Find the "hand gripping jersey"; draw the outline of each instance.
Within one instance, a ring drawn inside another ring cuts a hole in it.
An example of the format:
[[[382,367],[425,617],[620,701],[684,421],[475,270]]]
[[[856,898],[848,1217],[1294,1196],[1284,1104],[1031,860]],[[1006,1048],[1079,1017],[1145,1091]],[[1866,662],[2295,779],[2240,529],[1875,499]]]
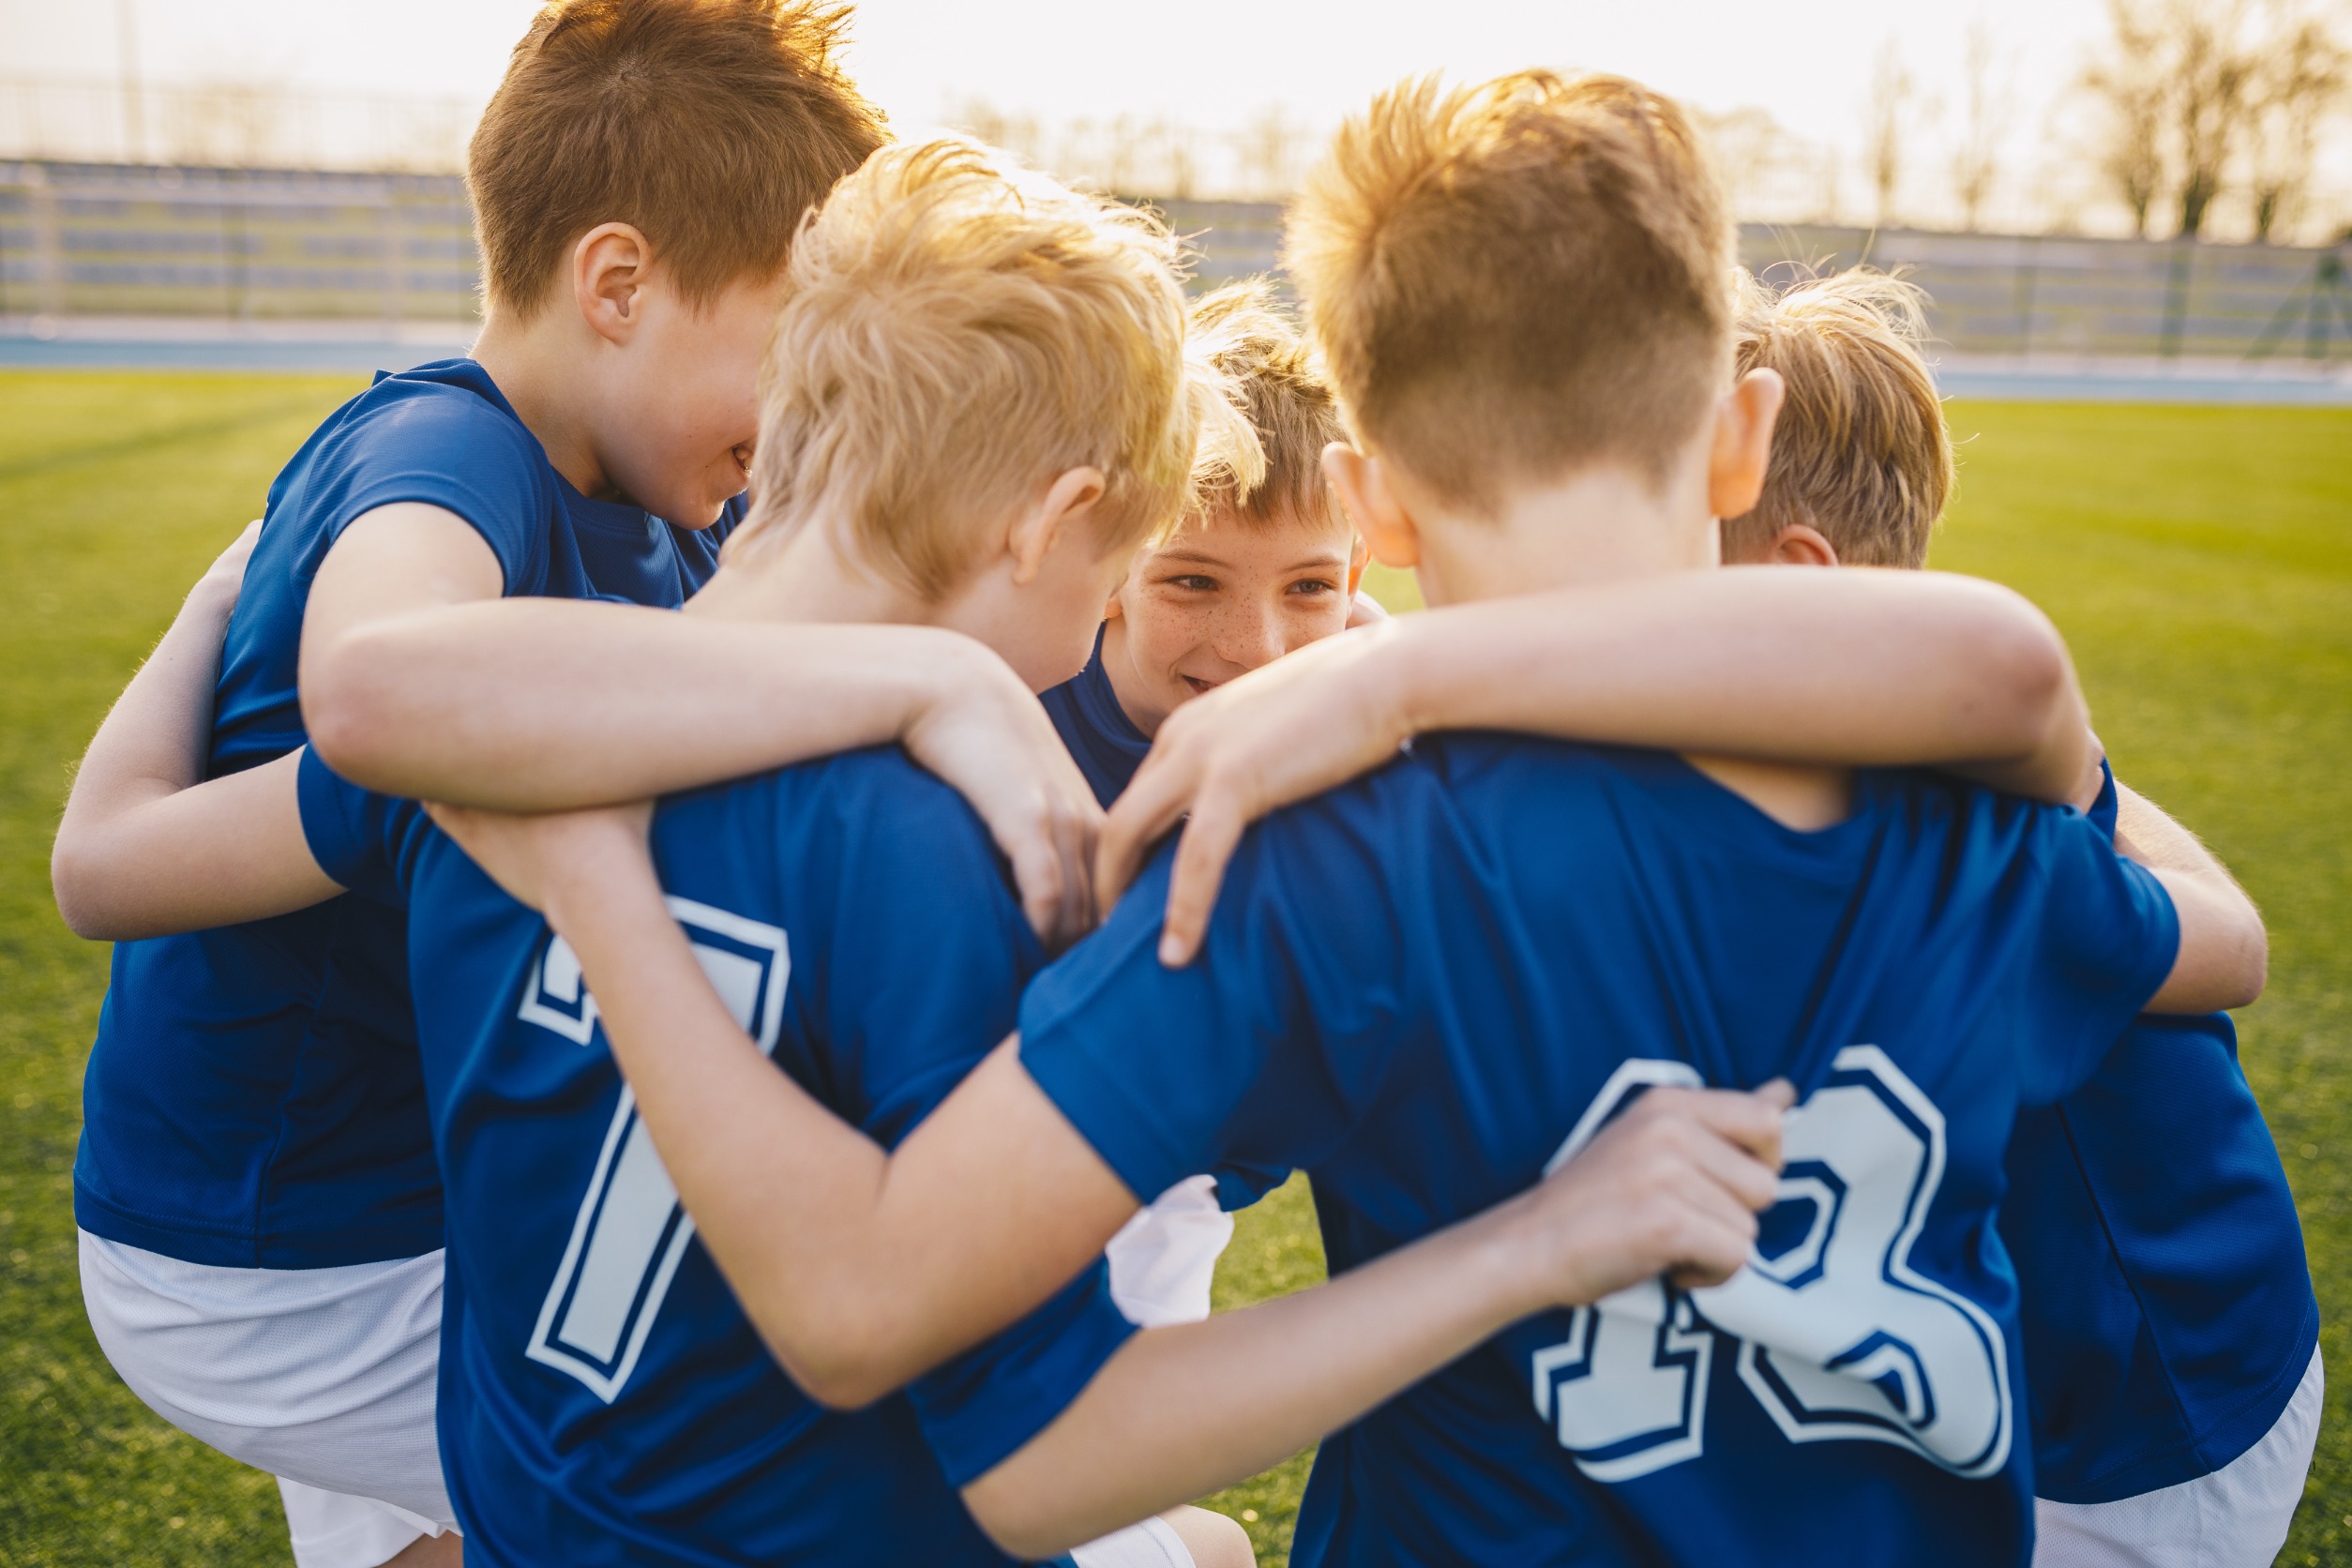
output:
[[[2236,1034],[2228,1015],[2134,1019],[2090,1079],[2058,1103],[2023,1113],[2007,1160],[2010,1193],[1999,1221],[2024,1291],[2023,1328],[2032,1398],[2038,1495],[2068,1503],[2111,1502],[2184,1482],[2226,1467],[2271,1430],[2293,1395],[2315,1348],[2319,1321],[2295,1203],[2273,1141],[2237,1061]],[[2112,776],[2090,817],[2112,834],[2117,803]]]
[[[112,980],[84,1083],[85,1122],[75,1168],[75,1218],[87,1232],[190,1262],[226,1267],[309,1268],[418,1256],[441,1246],[442,1212],[413,1044],[401,920],[380,905],[343,897],[272,920],[114,946]],[[455,359],[384,377],[335,413],[279,474],[223,651],[208,773],[215,777],[269,761],[306,743],[294,686],[304,607],[316,570],[345,527],[366,511],[398,502],[427,502],[465,518],[497,554],[507,596],[604,596],[674,608],[715,569],[716,548],[742,510],[738,500],[712,530],[679,530],[638,508],[587,500],[565,481],[479,365]]]
[[[472,1564],[1002,1564],[956,1494],[1051,1422],[1133,1330],[1111,1303],[1100,1261],[1027,1319],[897,1395],[853,1413],[831,1412],[807,1399],[778,1368],[694,1233],[609,1050],[578,963],[539,916],[508,898],[415,807],[351,789],[309,757],[302,776],[305,828],[322,865],[362,895],[407,902],[420,1052],[449,1214],[439,1415],[442,1453]],[[720,997],[782,1072],[886,1146],[900,1140],[1011,1030],[1019,986],[1043,959],[979,824],[960,797],[894,750],[852,753],[664,801],[653,825],[654,852],[672,909]]]
[[[1993,1226],[2016,1109],[2074,1088],[2170,970],[2178,933],[2169,899],[2080,816],[1918,776],[1862,776],[1851,819],[1818,834],[1788,831],[1675,758],[1486,734],[1434,736],[1381,772],[1260,823],[1235,857],[1200,959],[1172,972],[1155,959],[1165,853],[1097,935],[1044,973],[1022,1003],[1022,1060],[1036,1081],[1135,1191],[1228,1156],[1309,1169],[1333,1270],[1354,1266],[1524,1189],[1651,1085],[1798,1083],[1784,1179],[1751,1267],[1719,1289],[1685,1293],[1655,1282],[1521,1323],[1324,1442],[1300,1515],[1295,1564],[2023,1564],[2029,1547],[2032,1484],[2013,1276]]]

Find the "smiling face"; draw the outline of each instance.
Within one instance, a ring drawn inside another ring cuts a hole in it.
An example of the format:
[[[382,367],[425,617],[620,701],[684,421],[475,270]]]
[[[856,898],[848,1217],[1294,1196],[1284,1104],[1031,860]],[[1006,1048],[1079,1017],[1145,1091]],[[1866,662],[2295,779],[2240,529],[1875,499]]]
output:
[[[1168,714],[1192,697],[1346,627],[1364,557],[1349,527],[1333,506],[1326,518],[1309,519],[1287,512],[1273,525],[1242,520],[1228,510],[1192,520],[1163,547],[1139,555],[1108,607],[1102,656],[1115,694],[1130,720],[1147,735],[1153,734]]]
[[[624,352],[610,355],[611,372],[600,391],[596,445],[605,477],[613,490],[667,520],[695,530],[715,523],[725,502],[743,490],[758,426],[760,367],[785,283],[779,277],[738,281],[699,309],[683,301],[659,279],[644,291],[644,319]]]

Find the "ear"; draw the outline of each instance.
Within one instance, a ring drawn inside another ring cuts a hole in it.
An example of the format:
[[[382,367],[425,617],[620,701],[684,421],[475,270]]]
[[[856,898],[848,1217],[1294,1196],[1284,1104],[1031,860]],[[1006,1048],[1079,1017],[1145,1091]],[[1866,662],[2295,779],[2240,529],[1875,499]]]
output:
[[[1352,540],[1347,580],[1347,593],[1351,599],[1359,592],[1364,572],[1370,557],[1369,544],[1359,532]]]
[[[571,249],[569,279],[577,309],[593,331],[616,346],[626,346],[643,319],[652,265],[652,249],[641,232],[630,225],[617,222],[599,225],[584,234]]]
[[[1093,466],[1069,469],[1055,479],[1038,504],[1015,520],[1006,545],[1014,564],[1012,582],[1022,587],[1037,580],[1048,556],[1066,531],[1082,527],[1092,507],[1100,501],[1108,487],[1104,475]]]
[[[1835,566],[1840,564],[1834,545],[1810,524],[1793,523],[1783,528],[1772,541],[1762,559],[1769,564],[1817,566]]]
[[[1334,442],[1322,453],[1323,473],[1372,557],[1394,568],[1410,569],[1419,564],[1418,532],[1412,519],[1383,473],[1380,461],[1346,443]]]
[[[1709,474],[1710,510],[1718,518],[1737,518],[1755,508],[1768,473],[1772,430],[1785,398],[1785,383],[1775,370],[1760,369],[1750,371],[1719,400],[1711,439]]]

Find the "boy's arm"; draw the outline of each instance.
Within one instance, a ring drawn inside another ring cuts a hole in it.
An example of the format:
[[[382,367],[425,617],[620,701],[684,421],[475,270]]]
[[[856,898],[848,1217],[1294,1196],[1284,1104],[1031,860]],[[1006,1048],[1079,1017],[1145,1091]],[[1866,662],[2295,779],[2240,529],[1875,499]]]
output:
[[[1853,569],[1831,574],[1734,567],[1599,588],[1560,590],[1441,610],[1348,631],[1239,678],[1171,713],[1137,777],[1113,808],[1099,853],[1098,899],[1106,909],[1138,871],[1152,844],[1189,813],[1171,883],[1163,957],[1183,964],[1197,950],[1229,856],[1249,822],[1380,765],[1412,734],[1438,729],[1501,729],[1592,741],[1793,762],[1937,766],[2013,792],[2060,802],[2075,792],[2088,749],[2087,712],[2062,641],[2042,612],[2008,589],[1954,575]]]
[[[844,1407],[876,1399],[1029,1312],[1094,1259],[1139,1202],[1025,1072],[1012,1040],[997,1050],[890,1155],[832,1114],[761,1055],[717,999],[666,905],[645,850],[641,814],[611,812],[529,820],[437,807],[434,816],[513,895],[542,909],[578,955],[606,1033],[672,1180],[734,1292],[781,1364],[815,1398]],[[1775,1122],[1749,1096],[1700,1096],[1710,1121],[1627,1138],[1622,1166],[1570,1164],[1582,1184],[1551,1190],[1536,1211],[1558,1232],[1526,1258],[1563,1259],[1549,1289],[1590,1289],[1636,1260],[1636,1278],[1670,1261],[1710,1265],[1721,1258],[1663,1219],[1677,1214],[1698,1225],[1715,1187],[1735,1188],[1738,1163],[1693,1133],[1744,1125],[1752,1147]],[[1409,1364],[1424,1373],[1457,1352],[1473,1319],[1441,1314],[1415,1319],[1407,1337],[1368,1340],[1364,1360],[1301,1362],[1319,1378],[1319,1403],[1298,1396],[1291,1425],[1260,1425],[1269,1406],[1241,1380],[1209,1411],[1221,1446],[1247,1437],[1288,1454],[1349,1401],[1374,1402]],[[1197,1364],[1151,1353],[1122,1375],[1142,1393],[1200,1374]],[[1612,1170],[1660,1189],[1656,1204],[1596,1200]],[[1111,1492],[1106,1529],[1208,1488],[1175,1489],[1161,1502],[1127,1507],[1132,1492]],[[1036,1505],[1030,1480],[1063,1461],[1009,1471],[1003,1492],[1014,1514]],[[1169,1428],[1173,1452],[1201,1463],[1209,1440],[1191,1426]],[[1433,1262],[1418,1300],[1437,1301],[1453,1262]]]
[[[204,785],[220,649],[259,523],[249,526],[195,585],[172,626],[99,728],[76,776],[53,849],[53,888],[68,927],[87,939],[119,941],[228,924],[309,906],[341,891],[317,868],[304,839],[294,795],[294,757]]]
[[[2257,908],[2218,858],[2193,834],[2146,798],[2118,781],[2117,851],[2148,868],[2170,894],[2180,927],[2179,953],[2164,984],[2146,1006],[2151,1013],[2197,1015],[2244,1006],[2258,999],[2267,982],[2267,932]]]
[[[1685,1286],[1720,1282],[1746,1260],[1756,1231],[1755,1213],[1775,1200],[1780,1113],[1792,1096],[1786,1082],[1752,1093],[1653,1090],[1554,1175],[1521,1196],[1318,1287],[1201,1322],[1147,1331],[1129,1340],[1050,1427],[963,1491],[976,1520],[1009,1554],[1042,1557],[1268,1468],[1464,1353],[1515,1320],[1551,1306],[1581,1304],[1665,1273]]]
[[[408,503],[376,508],[347,526],[320,566],[306,607],[299,683],[306,726],[320,757],[344,777],[384,793],[516,810],[562,809],[643,798],[892,739],[970,799],[1012,864],[1026,911],[1039,930],[1072,938],[1093,924],[1091,852],[1101,813],[1041,708],[1002,660],[972,640],[926,626],[724,625],[627,605],[503,596],[504,575],[492,549],[462,518],[437,506]]]

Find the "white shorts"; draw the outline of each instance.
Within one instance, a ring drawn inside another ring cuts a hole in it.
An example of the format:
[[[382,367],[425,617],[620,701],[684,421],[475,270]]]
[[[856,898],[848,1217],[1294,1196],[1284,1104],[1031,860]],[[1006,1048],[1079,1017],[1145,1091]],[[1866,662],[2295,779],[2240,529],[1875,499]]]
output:
[[[1077,1568],[1195,1568],[1195,1560],[1171,1526],[1156,1516],[1108,1536],[1075,1548],[1068,1554]]]
[[[1214,1177],[1203,1174],[1181,1180],[1131,1218],[1106,1246],[1112,1300],[1130,1321],[1146,1328],[1202,1320],[1211,1314],[1211,1290],[1216,1261],[1234,1233],[1235,1220],[1218,1205]]]
[[[2288,1534],[2314,1454],[2324,1397],[2324,1367],[2316,1349],[2288,1406],[2269,1432],[2252,1448],[2218,1471],[2135,1497],[2092,1505],[2037,1500],[2034,1568],[2269,1568]]]
[[[299,1568],[374,1568],[418,1537],[456,1529],[442,1473],[434,1425],[444,1259],[439,1251],[415,1259],[311,1270],[236,1269],[189,1263],[83,1233],[79,1249],[85,1308],[99,1346],[130,1390],[165,1420],[216,1449],[279,1477]]]

